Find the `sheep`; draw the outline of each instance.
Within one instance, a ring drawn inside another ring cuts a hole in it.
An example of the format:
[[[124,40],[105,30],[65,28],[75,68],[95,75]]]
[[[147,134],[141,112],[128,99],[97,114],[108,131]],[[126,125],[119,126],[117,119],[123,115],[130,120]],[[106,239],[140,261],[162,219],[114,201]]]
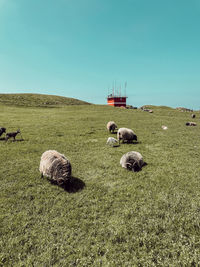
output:
[[[115,122],[113,121],[109,121],[107,124],[107,130],[111,133],[112,132],[113,134],[116,128],[117,130],[117,126]]]
[[[132,170],[133,172],[140,171],[142,167],[143,166],[145,165],[142,155],[138,152],[134,151],[130,151],[123,155],[120,160],[120,163],[122,167],[128,169],[128,170]]]
[[[2,127],[0,129],[0,136],[4,133],[6,133],[6,128]]]
[[[197,126],[197,123],[193,122],[186,122],[186,124],[184,125],[189,126]]]
[[[192,114],[191,117],[194,118],[197,116],[194,114]]]
[[[13,140],[15,140],[16,135],[20,133],[20,132],[19,128],[16,132],[11,132],[6,134],[6,136],[5,140],[7,141],[8,139],[13,137]]]
[[[42,177],[46,176],[50,178],[50,180],[57,182],[57,184],[61,185],[68,181],[71,177],[71,173],[72,169],[70,161],[62,154],[54,150],[50,150],[46,151],[42,154],[40,164],[39,170],[41,174],[41,178],[44,178]]]
[[[113,138],[114,137],[109,137],[107,140],[106,144],[108,145],[115,146],[117,143],[118,145],[118,143],[117,139]]]
[[[133,140],[137,141],[137,137],[133,131],[133,130],[126,128],[120,128],[117,133],[117,139],[119,140],[119,144],[121,139],[124,143],[125,140],[129,142],[133,141]]]

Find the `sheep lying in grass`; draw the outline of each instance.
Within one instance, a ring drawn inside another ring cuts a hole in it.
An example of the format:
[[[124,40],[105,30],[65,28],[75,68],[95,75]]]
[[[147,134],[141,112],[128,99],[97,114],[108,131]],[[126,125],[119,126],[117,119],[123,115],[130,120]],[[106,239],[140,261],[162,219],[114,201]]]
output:
[[[119,140],[119,144],[121,139],[124,143],[125,139],[127,142],[132,142],[133,140],[137,141],[137,137],[133,131],[133,130],[126,128],[120,128],[117,133],[117,139]]]
[[[193,122],[186,122],[186,126],[197,126],[197,123]]]
[[[0,127],[0,136],[4,133],[6,133],[6,128],[2,127]]]
[[[145,165],[142,155],[138,152],[134,151],[130,151],[123,155],[120,160],[120,163],[122,167],[128,169],[128,170],[132,170],[133,172],[140,171],[142,167],[143,166]]]
[[[194,118],[197,116],[194,114],[192,114],[191,117]]]
[[[109,121],[107,124],[107,130],[110,132],[114,133],[115,129],[117,129],[117,126],[115,122],[113,121]]]
[[[46,176],[50,178],[51,180],[56,181],[59,185],[63,184],[68,180],[71,178],[71,166],[70,162],[65,156],[54,150],[48,150],[42,154],[40,164],[39,170],[41,174],[41,177]]]
[[[109,137],[107,140],[106,144],[111,146],[115,146],[117,144],[118,146],[118,140],[112,137]]]

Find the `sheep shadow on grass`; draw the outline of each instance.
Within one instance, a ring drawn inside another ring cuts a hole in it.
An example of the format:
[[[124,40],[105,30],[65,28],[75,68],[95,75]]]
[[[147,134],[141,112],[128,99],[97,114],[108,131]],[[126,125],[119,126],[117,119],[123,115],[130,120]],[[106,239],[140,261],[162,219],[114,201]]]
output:
[[[66,182],[61,185],[59,185],[56,181],[52,180],[49,180],[51,184],[56,185],[61,187],[66,191],[69,193],[75,193],[82,190],[85,186],[85,183],[80,179],[76,177],[70,177],[72,178],[66,181]]]
[[[23,139],[14,139],[10,140],[12,139],[7,139],[4,137],[2,138],[0,138],[0,142],[1,141],[9,142],[7,141],[12,142],[21,142],[26,140]]]
[[[124,141],[121,143],[119,144],[133,144],[134,145],[143,143],[140,141],[134,141],[130,140],[132,141]]]

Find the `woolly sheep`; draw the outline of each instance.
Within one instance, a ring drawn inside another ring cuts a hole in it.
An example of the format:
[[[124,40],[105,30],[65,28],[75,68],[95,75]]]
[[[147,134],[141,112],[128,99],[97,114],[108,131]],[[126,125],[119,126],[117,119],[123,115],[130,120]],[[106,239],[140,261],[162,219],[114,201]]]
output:
[[[4,133],[6,132],[6,128],[2,127],[0,127],[0,136]]]
[[[192,114],[191,117],[194,118],[197,116],[194,114]]]
[[[130,151],[123,155],[120,160],[120,163],[122,167],[128,169],[128,170],[132,170],[134,172],[141,170],[142,166],[145,165],[142,155],[138,152],[134,151]]]
[[[120,140],[125,141],[125,140],[129,142],[134,140],[137,141],[137,137],[133,131],[133,130],[126,128],[120,128],[117,133],[117,138],[119,141],[120,144]]]
[[[56,181],[59,185],[62,184],[68,180],[71,176],[71,166],[70,162],[65,156],[54,150],[48,150],[42,154],[40,164],[39,170],[41,174],[41,177],[46,176],[50,178],[51,180]]]
[[[197,123],[193,122],[186,122],[186,126],[197,126]]]
[[[106,144],[114,146],[117,142],[118,145],[118,140],[112,137],[109,137],[107,140]]]
[[[107,129],[109,132],[113,132],[114,134],[114,132],[117,127],[116,123],[113,121],[109,121],[107,124]]]

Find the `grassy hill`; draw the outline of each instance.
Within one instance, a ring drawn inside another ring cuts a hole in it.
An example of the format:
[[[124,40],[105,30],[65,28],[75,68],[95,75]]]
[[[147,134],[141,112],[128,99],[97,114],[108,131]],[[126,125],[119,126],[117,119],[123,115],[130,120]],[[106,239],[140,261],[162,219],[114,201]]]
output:
[[[163,107],[155,107],[153,114],[139,110],[129,110],[105,106],[85,105],[75,106],[71,105],[55,108],[20,107],[1,105],[0,122],[9,132],[20,128],[24,141],[13,142],[0,140],[0,203],[1,213],[0,266],[161,266],[198,266],[200,262],[200,222],[200,135],[199,112],[196,119],[197,127],[186,127],[185,122],[191,120],[191,113]],[[51,148],[65,154],[70,159],[72,166],[72,172],[76,182],[66,189],[52,184],[46,179],[41,179],[38,168],[42,153]],[[106,129],[106,123],[110,120],[114,120],[118,126],[132,128],[138,136],[138,143],[132,144],[123,144],[117,148],[108,147],[105,142],[110,135]],[[122,168],[119,163],[123,154],[132,150],[139,151],[147,164],[140,172],[134,173]],[[162,125],[168,126],[168,130],[164,131]]]
[[[43,107],[53,107],[57,106],[74,105],[88,105],[89,103],[77,99],[52,95],[34,94],[0,94],[0,103],[6,105],[24,106]]]

